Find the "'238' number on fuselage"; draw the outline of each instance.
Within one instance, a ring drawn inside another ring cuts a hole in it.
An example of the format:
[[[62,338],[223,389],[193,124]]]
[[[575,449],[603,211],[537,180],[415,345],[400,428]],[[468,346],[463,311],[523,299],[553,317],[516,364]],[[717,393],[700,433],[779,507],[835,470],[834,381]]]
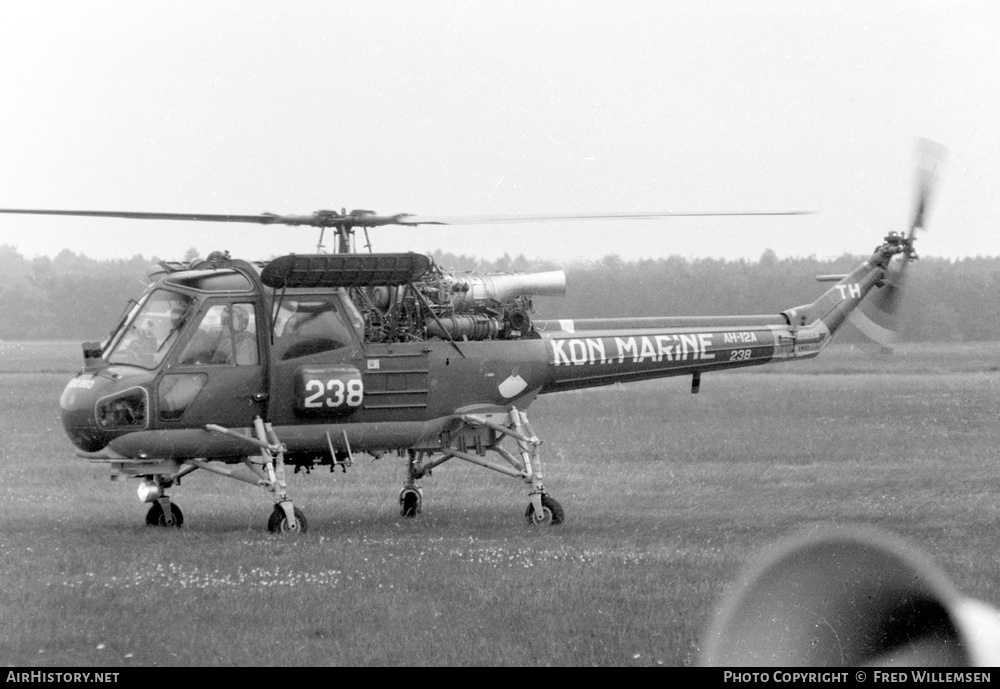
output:
[[[327,380],[317,379],[310,379],[305,382],[305,389],[306,395],[303,401],[304,408],[316,410],[326,408],[331,409],[360,406],[363,399],[363,384],[361,378],[353,378],[346,380],[336,378]]]

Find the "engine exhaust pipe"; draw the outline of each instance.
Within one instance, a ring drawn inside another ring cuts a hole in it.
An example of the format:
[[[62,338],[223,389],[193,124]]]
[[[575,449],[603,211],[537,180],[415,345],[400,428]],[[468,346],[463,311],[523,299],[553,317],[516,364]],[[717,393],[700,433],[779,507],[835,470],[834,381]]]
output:
[[[477,305],[482,305],[491,300],[503,303],[520,296],[565,296],[566,278],[564,270],[534,273],[499,275],[476,277],[465,277],[456,279],[451,288],[452,292],[451,302],[454,308],[459,310],[472,308]]]
[[[779,542],[745,573],[721,605],[703,640],[701,664],[711,666],[995,666],[1000,664],[1000,610],[961,596],[946,576],[929,559],[894,535],[868,528],[853,528],[812,530]]]

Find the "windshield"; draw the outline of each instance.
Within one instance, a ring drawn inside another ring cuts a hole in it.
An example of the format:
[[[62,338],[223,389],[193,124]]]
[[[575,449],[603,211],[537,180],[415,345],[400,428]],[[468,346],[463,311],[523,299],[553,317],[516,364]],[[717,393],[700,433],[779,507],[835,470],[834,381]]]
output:
[[[129,315],[123,326],[114,336],[105,357],[111,364],[127,364],[151,369],[157,367],[175,340],[186,319],[193,301],[189,295],[162,290],[154,290]]]

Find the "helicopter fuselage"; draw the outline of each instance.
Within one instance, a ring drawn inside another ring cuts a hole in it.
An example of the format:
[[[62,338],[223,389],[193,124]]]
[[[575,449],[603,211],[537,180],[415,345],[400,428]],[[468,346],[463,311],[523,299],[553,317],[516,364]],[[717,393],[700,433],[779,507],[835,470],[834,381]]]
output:
[[[346,289],[287,289],[278,298],[233,269],[178,272],[156,282],[106,345],[104,352],[67,385],[61,401],[65,430],[82,455],[94,459],[238,459],[254,449],[237,438],[206,431],[206,424],[249,430],[257,416],[272,424],[290,453],[327,453],[350,448],[372,452],[409,448],[430,451],[447,444],[456,419],[467,414],[503,414],[511,407],[525,408],[540,394],[669,376],[699,376],[703,372],[765,364],[780,359],[815,356],[829,338],[826,328],[794,328],[787,314],[710,318],[592,319],[536,321],[530,336],[512,340],[452,341],[436,338],[413,342],[365,343],[363,324]],[[235,335],[229,317],[236,309],[246,312],[250,327]],[[242,359],[235,337],[246,339]],[[228,355],[217,354],[228,341]]]

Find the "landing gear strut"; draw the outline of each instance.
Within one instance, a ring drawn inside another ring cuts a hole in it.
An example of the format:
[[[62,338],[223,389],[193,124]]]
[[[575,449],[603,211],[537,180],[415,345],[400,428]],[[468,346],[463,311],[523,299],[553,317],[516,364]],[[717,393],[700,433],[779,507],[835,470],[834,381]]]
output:
[[[546,492],[543,485],[542,464],[538,449],[541,443],[531,427],[524,412],[512,407],[508,412],[501,414],[477,415],[468,414],[460,417],[461,425],[450,432],[439,457],[424,461],[424,451],[409,450],[408,478],[400,494],[401,515],[411,518],[420,512],[422,495],[416,480],[429,474],[431,469],[450,459],[455,458],[522,480],[530,486],[529,503],[525,515],[529,524],[537,526],[561,525],[565,518],[563,507]],[[520,458],[499,445],[508,435],[517,441]],[[496,452],[507,464],[503,464],[485,458],[487,449]]]
[[[266,486],[275,497],[275,505],[267,524],[269,532],[283,534],[304,534],[307,530],[307,524],[303,511],[294,506],[288,495],[284,469],[284,446],[278,439],[270,423],[266,423],[258,416],[254,423],[258,438],[261,442],[261,452],[268,478]]]
[[[212,424],[206,426],[207,430],[243,439],[259,447],[264,469],[250,461],[250,457],[244,458],[244,465],[251,470],[256,477],[256,484],[265,488],[273,495],[275,504],[267,523],[268,532],[286,534],[304,534],[307,530],[307,524],[303,511],[294,505],[288,494],[285,478],[284,459],[285,446],[280,442],[270,423],[266,423],[259,417],[255,417],[254,424],[256,438]],[[241,480],[247,480],[219,468],[214,468],[206,463],[190,461],[196,466]]]
[[[416,481],[430,470],[421,467],[417,452],[413,450],[408,450],[408,474],[407,481],[399,495],[400,511],[401,516],[407,518],[414,518],[421,512],[422,504],[422,491]]]

